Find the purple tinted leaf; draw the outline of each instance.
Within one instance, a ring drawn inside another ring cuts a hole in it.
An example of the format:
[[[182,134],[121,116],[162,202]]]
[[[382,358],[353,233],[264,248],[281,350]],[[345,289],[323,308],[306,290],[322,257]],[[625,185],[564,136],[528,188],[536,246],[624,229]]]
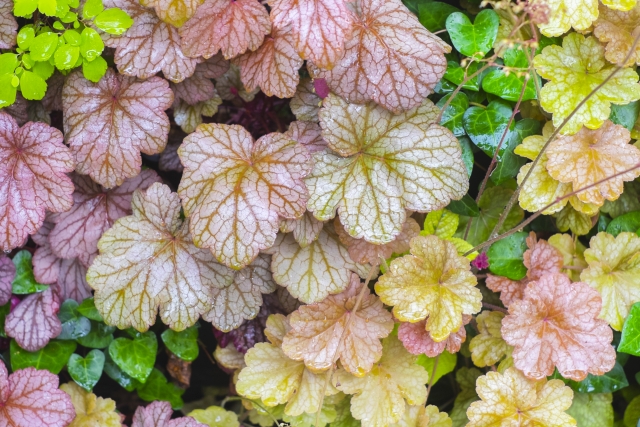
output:
[[[10,300],[12,293],[12,282],[14,278],[16,271],[15,266],[11,259],[4,255],[0,255],[0,305],[4,305]]]
[[[42,348],[48,344],[49,340],[59,335],[62,329],[61,323],[57,316],[60,306],[59,298],[54,292],[52,287],[42,292],[29,295],[6,317],[5,326],[5,331],[8,336],[14,338],[20,347],[30,352],[34,352]]]
[[[171,418],[173,411],[169,402],[161,401],[155,401],[145,407],[138,407],[134,415],[133,420],[132,427],[207,427],[207,426],[198,422],[194,419],[190,417],[183,417],[171,420]]]

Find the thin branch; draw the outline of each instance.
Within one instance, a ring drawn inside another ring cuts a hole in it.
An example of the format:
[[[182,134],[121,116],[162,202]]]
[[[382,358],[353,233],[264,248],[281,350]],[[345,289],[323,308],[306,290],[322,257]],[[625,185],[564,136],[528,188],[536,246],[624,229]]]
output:
[[[435,359],[433,368],[431,374],[429,378],[429,382],[427,388],[427,392],[425,402],[428,401],[429,396],[433,385],[433,379],[435,376],[440,356],[440,354],[438,354]]]
[[[489,309],[493,311],[498,311],[507,314],[509,313],[507,309],[491,304],[483,302],[482,301],[482,306]]]

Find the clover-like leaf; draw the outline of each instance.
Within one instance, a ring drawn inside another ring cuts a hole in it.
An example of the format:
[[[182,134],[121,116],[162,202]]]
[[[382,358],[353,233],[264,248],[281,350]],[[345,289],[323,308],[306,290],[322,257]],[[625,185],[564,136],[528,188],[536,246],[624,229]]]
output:
[[[629,56],[640,27],[640,3],[637,3],[633,8],[627,11],[615,10],[600,4],[598,19],[594,23],[594,34],[601,42],[606,44],[605,51],[605,58],[613,64],[624,63],[624,66],[640,65],[640,46],[636,45]],[[625,60],[629,54],[628,60]]]
[[[69,395],[75,411],[75,417],[73,421],[68,427],[93,427],[97,426],[106,427],[122,427],[120,415],[116,410],[116,402],[111,399],[99,397],[92,393],[84,390],[74,382],[60,385],[60,389]]]
[[[164,76],[173,82],[180,82],[193,74],[199,59],[187,57],[183,52],[180,45],[181,40],[177,29],[170,24],[162,21],[153,10],[144,7],[138,2],[134,0],[103,0],[104,6],[108,8],[118,8],[126,12],[133,20],[133,24],[122,36],[108,35],[103,36],[105,45],[116,49],[114,60],[120,72],[127,75],[146,79],[162,71]],[[141,93],[147,93],[146,89]],[[152,92],[153,88],[147,91]]]
[[[147,7],[154,8],[157,15],[161,20],[175,27],[180,27],[193,15],[200,4],[202,4],[203,0],[143,0],[140,5]]]
[[[640,238],[635,233],[623,232],[614,238],[611,234],[601,232],[591,238],[589,248],[583,253],[588,266],[580,275],[580,279],[587,283],[599,292],[603,299],[601,318],[607,320],[613,329],[620,331],[633,303],[640,301],[640,288],[638,278],[640,274]]]
[[[271,24],[268,13],[264,6],[258,0],[238,0],[231,3],[224,0],[205,0],[192,17],[180,28],[181,44],[182,50],[190,57],[202,56],[208,58],[221,51],[225,59],[230,59],[249,50],[254,52],[263,42],[264,36],[271,32]]]
[[[469,260],[459,255],[454,245],[433,235],[415,237],[411,242],[411,254],[391,261],[389,270],[379,278],[375,286],[376,292],[385,304],[393,306],[393,313],[399,320],[407,322],[416,322],[427,318],[426,327],[434,341],[439,342],[446,340],[451,333],[455,333],[463,324],[463,314],[470,315],[480,311],[482,296],[476,286],[477,280],[470,270]]]
[[[309,78],[303,78],[298,85],[295,93],[290,102],[290,107],[297,120],[302,121],[315,122],[319,122],[318,114],[322,99],[316,94],[313,81]]]
[[[583,125],[591,129],[598,129],[610,115],[611,103],[624,104],[640,99],[640,84],[638,84],[638,75],[633,69],[627,68],[620,70],[599,89],[595,90],[614,70],[614,66],[606,63],[604,56],[604,50],[595,37],[586,37],[577,33],[572,33],[563,38],[562,47],[554,45],[545,47],[540,55],[534,57],[534,66],[538,74],[549,81],[542,88],[540,96],[541,106],[547,111],[553,113],[553,123],[557,128],[566,119],[591,92],[595,92],[577,111],[560,131],[565,134],[575,134]]]
[[[5,49],[10,49],[16,45],[16,38],[18,25],[14,16],[13,11],[14,3],[10,0],[2,0],[0,3],[0,48]]]
[[[159,77],[152,77],[144,81],[121,75],[110,69],[98,84],[85,79],[78,71],[67,78],[63,91],[63,115],[67,141],[75,155],[77,163],[76,171],[81,174],[88,174],[96,182],[108,188],[120,185],[128,178],[134,177],[140,173],[141,161],[140,151],[151,155],[162,151],[166,145],[170,122],[164,111],[170,107],[173,101],[173,96],[167,81]]]
[[[614,367],[616,354],[615,349],[611,346],[612,332],[605,321],[597,319],[602,307],[602,299],[598,293],[583,282],[572,283],[568,277],[559,273],[545,274],[536,281],[528,283],[522,300],[514,301],[509,307],[509,315],[503,319],[502,335],[507,344],[514,346],[513,355],[514,365],[529,378],[538,379],[551,375],[555,366],[563,377],[579,381],[585,379],[588,373],[603,375]]]
[[[181,197],[185,213],[190,218],[190,229],[196,246],[209,248],[220,261],[236,269],[246,266],[258,255],[258,251],[273,246],[279,225],[279,217],[292,219],[300,217],[304,213],[307,199],[307,191],[302,180],[311,170],[309,154],[304,147],[284,135],[275,133],[266,135],[254,142],[248,131],[238,125],[207,124],[201,126],[186,138],[178,152],[185,169],[178,191]]]
[[[12,293],[12,283],[16,274],[16,268],[12,260],[5,255],[0,255],[0,305],[4,305],[11,299]]]
[[[194,324],[200,315],[208,311],[212,300],[212,287],[222,287],[226,280],[227,269],[216,262],[209,251],[194,247],[188,231],[188,223],[180,220],[180,205],[178,196],[165,185],[156,182],[144,192],[138,191],[134,193],[131,204],[134,215],[121,218],[103,235],[98,244],[100,252],[89,269],[86,280],[95,291],[95,304],[107,323],[123,329],[132,326],[140,331],[145,331],[154,323],[159,309],[162,320],[173,329],[182,330]]]
[[[425,385],[430,377],[427,371],[415,363],[417,357],[407,352],[396,336],[392,335],[383,340],[383,353],[380,360],[369,373],[362,377],[356,377],[342,369],[338,369],[331,380],[339,390],[352,395],[351,402],[351,413],[355,419],[361,420],[363,427],[384,426],[400,421],[407,405],[413,405],[422,404],[426,398],[426,390]],[[375,407],[369,404],[376,401]]]
[[[133,417],[132,427],[208,427],[191,417],[184,417],[172,419],[173,411],[170,403],[162,401],[155,401],[145,407],[138,407]]]
[[[574,135],[565,135],[555,139],[551,142],[546,152],[548,158],[546,166],[551,177],[562,182],[571,183],[580,201],[597,205],[602,205],[605,199],[610,200],[615,200],[622,194],[624,181],[631,181],[640,175],[640,168],[621,173],[640,163],[640,149],[630,144],[630,135],[628,130],[607,120],[599,129],[595,130],[584,128]],[[592,188],[579,191],[588,186]],[[594,185],[601,180],[605,181]]]
[[[522,425],[523,420],[537,426],[544,427],[563,427],[576,426],[576,421],[564,412],[572,405],[573,391],[561,381],[556,379],[535,381],[528,379],[514,368],[509,368],[503,374],[496,372],[490,372],[478,378],[476,388],[480,401],[472,403],[467,411],[469,419],[468,427],[488,427],[498,425]]]
[[[444,54],[450,52],[451,48],[439,38],[430,33],[406,7],[398,0],[358,0],[355,5],[353,34],[346,42],[344,56],[329,70],[314,69],[311,75],[315,78],[323,78],[334,92],[353,103],[364,103],[371,100],[396,113],[409,110],[420,105],[442,77],[447,65]]]
[[[352,237],[363,238],[371,243],[382,244],[391,242],[401,231],[406,218],[405,209],[424,212],[442,208],[452,199],[459,199],[466,193],[468,186],[467,171],[461,156],[461,149],[457,140],[449,130],[435,123],[439,110],[428,100],[418,107],[397,116],[371,102],[362,106],[348,103],[336,95],[329,95],[324,101],[320,114],[322,134],[330,149],[314,155],[315,165],[312,173],[305,181],[310,193],[308,208],[320,221],[333,218],[337,210],[344,228]],[[376,184],[393,181],[393,186]]]
[[[30,122],[20,128],[14,118],[4,112],[0,112],[0,174],[3,178],[0,182],[0,198],[3,202],[0,207],[0,249],[7,251],[20,246],[25,242],[29,234],[34,234],[43,223],[45,218],[45,211],[60,212],[68,210],[72,205],[73,184],[65,174],[72,171],[75,166],[72,153],[63,143],[63,137],[60,131],[43,123]]]
[[[286,355],[295,360],[304,360],[306,366],[315,372],[329,369],[340,359],[342,368],[354,375],[363,376],[369,372],[382,355],[382,347],[380,340],[388,335],[394,327],[391,314],[385,310],[379,299],[365,290],[363,296],[358,298],[363,285],[357,275],[352,272],[349,287],[342,293],[329,296],[319,303],[304,305],[290,315],[289,320],[291,327],[284,338],[282,348]],[[356,303],[359,299],[360,303],[356,310]]]
[[[11,313],[5,318],[5,331],[8,336],[14,338],[21,348],[31,352],[39,350],[47,345],[50,339],[57,337],[62,330],[62,325],[57,316],[60,306],[60,302],[58,296],[50,288],[42,292],[31,294],[21,301]]]
[[[303,59],[299,57],[294,46],[294,37],[291,30],[274,28],[270,36],[266,37],[262,45],[254,52],[248,52],[234,59],[234,63],[239,67],[242,81],[246,89],[250,91],[258,87],[268,96],[276,96],[282,98],[290,98],[295,94],[299,79],[298,69],[303,65]]]
[[[482,311],[476,318],[479,334],[473,337],[469,344],[469,348],[474,366],[483,367],[494,365],[502,359],[506,355],[510,355],[512,348],[503,340],[501,331],[502,321],[505,317],[504,313],[497,311]]]
[[[426,330],[426,320],[422,320],[416,323],[401,323],[398,329],[398,337],[408,351],[412,354],[418,355],[425,354],[431,358],[436,357],[446,351],[453,354],[459,351],[466,338],[466,330],[464,326],[469,323],[472,317],[468,315],[463,315],[463,325],[455,332],[450,334],[446,340],[437,342],[432,339],[430,332]]]

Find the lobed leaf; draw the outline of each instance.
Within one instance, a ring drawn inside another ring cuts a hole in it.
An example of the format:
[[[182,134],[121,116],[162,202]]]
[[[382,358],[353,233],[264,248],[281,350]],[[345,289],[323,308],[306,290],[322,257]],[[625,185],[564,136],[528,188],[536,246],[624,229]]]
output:
[[[12,293],[12,283],[16,274],[16,268],[12,260],[5,255],[0,255],[0,305],[5,305],[11,299]]]
[[[157,15],[161,20],[175,27],[181,27],[187,20],[193,16],[199,6],[202,4],[203,0],[145,0],[140,3],[146,7],[150,7],[154,8]]]
[[[90,392],[85,391],[75,383],[71,382],[60,385],[60,389],[69,395],[75,411],[75,418],[68,427],[92,427],[96,426],[107,427],[122,427],[120,415],[116,410],[116,402],[109,398],[105,399]]]
[[[42,292],[31,294],[21,301],[9,315],[7,315],[5,322],[5,331],[8,336],[14,338],[21,348],[31,352],[38,351],[47,345],[50,339],[57,337],[62,332],[62,325],[57,316],[60,306],[59,298],[50,288]]]
[[[208,427],[191,417],[184,417],[172,419],[173,411],[169,402],[155,401],[145,407],[138,407],[133,417],[132,427]]]
[[[469,344],[473,364],[481,368],[494,365],[506,356],[511,356],[512,348],[503,340],[501,330],[502,324],[505,314],[498,311],[484,311],[476,317],[477,326],[479,334],[473,337]]]
[[[322,100],[316,93],[313,80],[309,78],[302,78],[298,85],[295,93],[289,103],[291,109],[297,120],[302,121],[315,122],[319,122],[318,114]]]
[[[618,10],[602,5],[599,6],[599,14],[598,19],[593,23],[594,27],[593,32],[600,42],[606,44],[604,56],[611,64],[621,64],[628,67],[635,64],[640,65],[640,47],[637,43],[634,48],[634,42],[638,32],[637,30],[640,26],[640,3],[636,3],[631,9],[626,11]]]
[[[430,332],[426,330],[426,320],[422,320],[416,323],[401,323],[398,329],[398,337],[408,351],[412,354],[417,355],[424,354],[430,358],[434,358],[446,351],[451,354],[457,353],[466,339],[466,332],[465,325],[469,323],[472,317],[468,315],[463,315],[463,325],[455,332],[451,333],[447,339],[443,341],[437,342],[432,339]],[[436,379],[434,378],[434,384]]]

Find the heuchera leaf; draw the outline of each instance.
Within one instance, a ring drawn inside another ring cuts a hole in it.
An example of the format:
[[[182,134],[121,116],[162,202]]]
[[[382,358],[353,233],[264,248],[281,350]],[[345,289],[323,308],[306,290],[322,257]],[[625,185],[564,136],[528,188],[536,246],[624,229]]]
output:
[[[218,110],[219,105],[222,103],[222,99],[216,93],[211,99],[190,105],[183,101],[175,101],[173,107],[173,114],[175,123],[178,124],[185,133],[192,133],[203,121],[202,116],[210,117],[214,116]]]
[[[351,412],[354,418],[361,420],[363,427],[385,426],[400,421],[407,405],[413,405],[422,404],[426,398],[426,390],[425,385],[430,377],[427,371],[415,363],[417,357],[407,352],[395,335],[391,335],[383,340],[383,353],[381,359],[369,373],[362,377],[356,377],[341,368],[337,370],[332,379],[333,384],[340,390],[353,396],[351,400]],[[373,407],[370,402],[377,402]]]
[[[50,339],[57,337],[62,330],[62,325],[57,316],[60,306],[60,302],[58,297],[51,288],[42,292],[29,295],[23,300],[18,305],[6,318],[5,323],[5,331],[8,336],[14,338],[19,345],[24,349],[31,352],[39,350],[47,345]]]
[[[11,299],[12,291],[12,283],[16,274],[16,269],[14,264],[12,260],[5,255],[0,255],[0,305],[4,305]]]
[[[204,0],[145,0],[140,3],[146,7],[153,7],[158,17],[165,22],[179,28],[194,14],[197,8],[202,2]]]
[[[283,29],[290,28],[292,35],[293,44],[301,58],[310,60],[320,67],[331,69],[335,62],[343,56],[345,40],[352,33],[352,17],[345,2],[341,0],[322,1],[318,0],[272,0],[270,4],[271,8],[271,19],[273,23],[274,29]]]
[[[75,165],[72,153],[63,143],[63,137],[61,131],[42,123],[30,122],[20,128],[14,118],[4,112],[0,112],[0,174],[3,178],[0,184],[0,199],[4,200],[0,207],[0,249],[7,251],[20,246],[24,243],[29,234],[35,233],[45,220],[45,211],[60,212],[68,210],[72,205],[73,184],[65,174],[72,171]]]
[[[574,135],[558,137],[550,143],[546,152],[548,160],[546,166],[551,177],[562,182],[571,183],[576,191],[592,185],[590,189],[577,192],[577,197],[580,201],[597,205],[603,205],[604,199],[615,200],[622,194],[624,181],[631,181],[640,175],[640,169],[635,169],[625,173],[621,173],[640,163],[640,150],[629,143],[630,135],[628,130],[607,120],[596,131],[584,128]],[[593,186],[597,181],[606,181]],[[621,174],[613,178],[617,174]]]
[[[580,281],[580,274],[583,269],[587,267],[587,264],[584,257],[585,246],[578,240],[577,236],[573,237],[568,234],[556,234],[549,238],[548,243],[557,249],[563,255],[563,269],[561,272],[568,275],[573,281]]]
[[[224,0],[205,0],[193,16],[180,28],[181,44],[182,50],[190,57],[202,56],[208,58],[221,51],[226,60],[248,51],[255,51],[263,42],[264,36],[271,32],[271,24],[268,13],[264,6],[258,0],[238,0],[231,2]]]
[[[192,105],[212,99],[217,95],[214,85],[211,79],[215,79],[224,75],[229,69],[229,62],[223,59],[222,55],[218,54],[203,62],[199,63],[191,76],[178,83],[169,83],[174,95],[174,101],[183,101],[188,104]]]
[[[406,7],[398,0],[358,0],[355,4],[352,14],[354,21],[353,33],[346,42],[344,54],[331,70],[323,70],[312,67],[312,77],[325,79],[330,89],[350,102],[361,104],[371,100],[396,113],[409,110],[420,105],[442,77],[447,66],[444,54],[450,52],[451,48],[439,38],[430,33]]]
[[[205,409],[197,409],[192,411],[187,415],[202,423],[209,427],[240,427],[237,414],[233,412],[225,410],[224,408],[217,406],[211,406]]]
[[[68,142],[76,157],[77,164],[76,171],[81,174],[88,174],[96,182],[108,188],[120,185],[128,178],[134,177],[140,173],[141,161],[140,151],[150,155],[160,152],[165,148],[170,124],[167,116],[164,111],[170,107],[173,101],[173,95],[166,80],[159,77],[152,77],[144,81],[121,75],[110,69],[98,84],[86,80],[78,71],[67,77],[63,91],[63,113],[65,133]]]
[[[31,368],[15,371],[9,376],[4,363],[0,360],[0,425],[10,427],[32,427],[36,426],[51,427],[67,427],[74,418],[74,408],[70,398],[64,391],[58,390],[58,377],[48,371]]]
[[[376,244],[389,243],[400,233],[406,217],[405,209],[423,212],[438,209],[447,205],[450,199],[460,199],[468,189],[467,171],[461,156],[461,149],[457,140],[449,130],[435,123],[439,110],[427,99],[418,107],[397,116],[375,104],[354,105],[332,94],[324,99],[320,115],[322,134],[330,149],[314,154],[315,165],[312,173],[305,181],[310,193],[308,208],[319,220],[327,220],[334,217],[337,210],[344,228],[352,237],[361,238]],[[395,182],[393,186],[376,186],[375,182]]]
[[[540,55],[534,57],[534,66],[538,74],[549,81],[542,88],[540,96],[541,106],[547,111],[553,113],[553,122],[556,127],[560,126],[570,113],[613,72],[615,66],[605,63],[604,50],[595,37],[586,37],[577,33],[571,33],[563,38],[562,47],[554,45],[545,47]],[[622,68],[584,103],[561,130],[562,134],[575,134],[583,125],[591,129],[598,129],[609,116],[611,103],[624,104],[640,99],[640,86],[638,82],[638,75],[632,68]]]
[[[572,283],[568,277],[559,273],[544,275],[536,281],[528,284],[525,290],[523,299],[512,303],[509,307],[509,315],[503,320],[502,333],[504,340],[510,345],[514,346],[513,357],[515,366],[529,378],[538,379],[551,375],[555,365],[563,377],[579,381],[585,379],[588,373],[601,375],[609,371],[615,365],[616,351],[610,344],[613,337],[612,332],[605,321],[597,319],[602,307],[602,299],[598,293],[583,282]]]
[[[179,82],[192,75],[200,59],[186,57],[180,46],[180,37],[176,28],[169,24],[160,20],[153,10],[144,7],[135,0],[103,0],[104,6],[113,8],[117,7],[128,13],[135,23],[122,36],[103,35],[105,45],[116,49],[114,60],[120,72],[124,74],[146,79],[161,71],[166,78],[174,82]],[[154,92],[151,88],[148,92]],[[147,93],[146,89],[142,93]]]
[[[13,14],[13,9],[14,3],[10,0],[2,0],[0,3],[0,48],[5,49],[10,49],[16,45],[16,38],[18,25]]]
[[[354,311],[357,300],[363,285],[357,275],[352,272],[349,287],[342,293],[329,296],[319,303],[302,306],[289,316],[290,329],[285,336],[281,348],[287,356],[295,360],[304,360],[306,366],[315,372],[327,370],[340,359],[342,368],[354,375],[363,376],[369,372],[382,355],[382,346],[379,339],[386,337],[393,330],[393,322],[391,314],[385,310],[378,297],[365,290],[358,309]]]
[[[257,87],[251,91],[246,90],[240,78],[240,71],[238,67],[232,63],[228,71],[222,76],[216,79],[216,87],[219,94],[222,99],[231,101],[239,97],[246,102],[250,102],[254,99],[256,94],[261,90]]]
[[[547,22],[537,24],[541,31],[545,36],[552,37],[560,36],[569,31],[572,27],[576,30],[582,32],[587,30],[598,16],[598,0],[584,0],[577,3],[566,0],[536,0],[531,4],[536,5],[542,4],[549,11]]]
[[[601,42],[606,44],[605,51],[605,58],[613,64],[623,63],[634,45],[634,41],[637,36],[637,28],[640,27],[640,3],[637,3],[631,10],[627,11],[616,10],[600,5],[598,18],[594,24],[594,34]],[[640,46],[636,45],[624,66],[640,65]]]
[[[298,69],[303,65],[303,60],[297,53],[294,47],[294,37],[291,30],[274,28],[270,36],[266,37],[262,45],[254,52],[249,52],[237,57],[234,61],[240,69],[241,77],[245,87],[250,91],[258,86],[268,96],[276,96],[282,98],[290,98],[295,94],[299,79]]]
[[[391,261],[389,270],[379,278],[375,286],[376,292],[385,304],[393,306],[393,312],[396,318],[405,322],[416,322],[427,318],[426,327],[434,341],[439,342],[446,340],[450,334],[458,331],[463,324],[463,314],[470,315],[480,311],[482,296],[476,286],[477,280],[470,270],[469,260],[459,255],[454,245],[433,235],[415,237],[411,242],[411,254]]]
[[[481,376],[482,372],[475,368],[461,367],[456,373],[456,382],[460,388],[460,392],[455,399],[453,408],[450,413],[453,424],[456,427],[465,427],[468,422],[466,411],[472,402],[479,400],[478,396],[476,393],[475,386],[477,378]]]
[[[614,330],[620,331],[633,303],[640,301],[640,288],[638,278],[640,274],[640,238],[634,233],[622,232],[616,238],[604,232],[600,232],[590,240],[589,248],[583,253],[589,267],[582,271],[580,279],[598,291],[602,297],[603,305],[600,317],[608,322]]]
[[[432,359],[440,355],[446,350],[451,354],[458,352],[466,339],[466,330],[464,326],[470,322],[471,316],[467,315],[463,315],[463,325],[455,332],[450,334],[448,338],[444,341],[436,342],[431,337],[430,332],[426,330],[426,320],[422,320],[416,323],[401,323],[398,329],[398,337],[408,351],[415,355],[425,354]],[[438,379],[434,378],[434,383]]]
[[[469,344],[469,348],[474,365],[481,367],[491,366],[496,364],[506,355],[511,355],[511,347],[503,340],[501,332],[502,320],[506,317],[504,313],[497,311],[482,311],[476,318],[479,334],[473,337]]]
[[[156,401],[145,407],[138,407],[133,418],[132,427],[208,427],[205,425],[198,422],[191,417],[184,417],[172,419],[173,411],[169,402]]]
[[[180,161],[177,151],[181,144],[181,141],[177,143],[172,143],[170,139],[170,141],[160,155],[159,163],[158,168],[161,171],[172,171],[181,172],[183,171],[183,167]]]
[[[282,134],[272,133],[264,136],[254,142],[248,131],[238,125],[206,124],[200,126],[194,133],[186,137],[178,152],[185,169],[178,191],[181,197],[185,213],[190,218],[190,229],[196,246],[210,248],[218,260],[235,269],[245,267],[258,255],[258,251],[272,246],[275,240],[280,217],[293,219],[301,216],[306,209],[307,191],[302,180],[312,169],[307,149]]]
[[[313,80],[309,78],[303,78],[298,85],[295,93],[290,101],[290,107],[297,120],[302,121],[317,122],[319,121],[318,114],[322,100],[315,92]]]
[[[560,380],[555,379],[548,381],[544,379],[537,381],[529,380],[514,368],[509,368],[503,374],[496,372],[490,372],[478,378],[476,388],[480,401],[472,403],[467,411],[469,419],[468,427],[488,427],[498,425],[520,425],[523,420],[542,427],[563,427],[576,426],[576,420],[564,412],[572,405],[573,392]]]
[[[72,423],[67,427],[93,427],[97,426],[104,427],[122,427],[120,415],[116,410],[116,402],[111,399],[99,397],[92,393],[84,390],[75,383],[71,382],[60,385],[60,389],[70,396],[75,412],[75,417]]]

